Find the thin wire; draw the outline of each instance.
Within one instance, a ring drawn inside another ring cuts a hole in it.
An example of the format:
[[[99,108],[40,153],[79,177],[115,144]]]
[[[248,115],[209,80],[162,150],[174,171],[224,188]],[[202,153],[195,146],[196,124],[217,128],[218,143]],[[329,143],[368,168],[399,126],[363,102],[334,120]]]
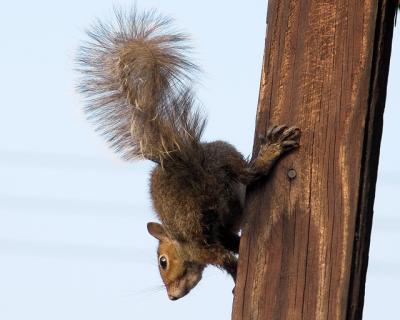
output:
[[[108,260],[126,262],[130,262],[150,264],[154,264],[154,254],[150,254],[150,252],[132,247],[86,244],[74,244],[42,242],[38,241],[32,241],[4,238],[0,238],[0,252],[3,256],[5,254],[23,256],[28,256],[54,258],[86,260]]]
[[[33,152],[21,150],[0,150],[0,163],[10,166],[39,167],[46,168],[58,168],[89,171],[110,171],[115,172],[128,170],[136,174],[143,174],[143,170],[138,168],[138,166],[121,160],[117,157],[110,153],[109,157],[100,158],[102,157],[51,153],[49,152]]]
[[[70,199],[50,197],[25,196],[0,194],[0,214],[8,209],[24,210],[20,212],[27,214],[37,214],[60,212],[67,212],[68,214],[81,213],[100,215],[125,216],[137,216],[152,210],[144,205],[139,205],[135,203],[91,201],[86,200]]]

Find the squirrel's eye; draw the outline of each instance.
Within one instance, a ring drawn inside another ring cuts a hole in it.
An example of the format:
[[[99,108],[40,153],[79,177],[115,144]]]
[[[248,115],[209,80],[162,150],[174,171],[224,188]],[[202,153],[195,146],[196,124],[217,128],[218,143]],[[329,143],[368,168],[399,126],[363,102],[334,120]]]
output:
[[[168,264],[167,262],[167,258],[165,256],[161,256],[159,259],[159,263],[161,267],[161,268],[165,270],[166,269]]]

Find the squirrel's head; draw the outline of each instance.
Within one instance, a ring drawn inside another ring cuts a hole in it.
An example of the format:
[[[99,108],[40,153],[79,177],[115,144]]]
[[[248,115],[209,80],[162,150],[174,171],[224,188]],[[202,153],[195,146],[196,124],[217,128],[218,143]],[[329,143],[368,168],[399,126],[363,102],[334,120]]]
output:
[[[196,262],[188,261],[184,248],[175,240],[169,236],[162,225],[154,222],[147,223],[148,232],[154,237],[159,240],[159,245],[157,253],[158,259],[158,263],[160,274],[166,288],[169,299],[176,300],[186,295],[191,289],[195,287],[202,277],[202,273],[204,269],[204,265]]]

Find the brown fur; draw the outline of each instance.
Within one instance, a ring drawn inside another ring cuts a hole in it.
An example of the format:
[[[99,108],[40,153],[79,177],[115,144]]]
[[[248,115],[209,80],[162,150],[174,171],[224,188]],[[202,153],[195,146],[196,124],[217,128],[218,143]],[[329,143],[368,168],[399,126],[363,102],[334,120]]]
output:
[[[90,39],[82,49],[78,59],[83,77],[80,88],[87,98],[86,112],[114,149],[119,152],[127,159],[146,158],[157,164],[151,175],[151,193],[154,209],[162,224],[148,223],[148,232],[159,240],[158,256],[160,273],[170,298],[174,300],[186,295],[200,280],[204,267],[211,264],[224,269],[235,278],[240,238],[237,234],[241,225],[245,187],[270,171],[273,165],[283,153],[298,146],[299,129],[274,126],[260,142],[261,147],[258,157],[249,162],[231,145],[222,141],[204,143],[200,141],[205,122],[194,106],[196,101],[191,93],[191,75],[198,69],[185,55],[189,49],[184,35],[171,31],[171,20],[160,16],[153,12],[138,13],[134,11],[125,15],[117,12],[117,23],[107,25],[99,22],[89,34]]]

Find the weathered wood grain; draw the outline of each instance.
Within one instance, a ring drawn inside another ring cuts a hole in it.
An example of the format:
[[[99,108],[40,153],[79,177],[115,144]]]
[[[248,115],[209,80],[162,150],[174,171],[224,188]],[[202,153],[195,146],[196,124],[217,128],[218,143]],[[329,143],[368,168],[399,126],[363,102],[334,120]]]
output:
[[[244,229],[240,249],[239,267],[232,316],[233,320],[278,319],[361,319],[378,161],[396,0],[338,0],[334,1],[290,0],[269,0],[268,25],[256,126],[256,137],[273,124],[297,125],[302,129],[301,148],[281,161],[267,181],[262,181],[248,190],[246,202],[247,223]],[[293,168],[297,174],[294,179],[289,178],[287,172]],[[259,149],[255,140],[254,155]]]

